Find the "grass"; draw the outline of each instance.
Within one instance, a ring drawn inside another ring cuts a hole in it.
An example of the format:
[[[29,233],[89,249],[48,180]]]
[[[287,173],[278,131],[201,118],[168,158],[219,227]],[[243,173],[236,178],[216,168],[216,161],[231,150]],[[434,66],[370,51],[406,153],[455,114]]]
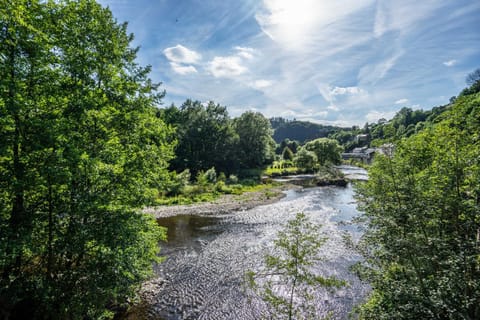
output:
[[[264,172],[264,174],[270,177],[276,177],[290,175],[302,174],[305,173],[305,170],[297,167],[287,167],[283,168],[273,167],[268,167]]]
[[[156,205],[185,205],[204,202],[212,202],[219,198],[222,194],[231,194],[240,196],[248,192],[255,192],[264,191],[266,198],[274,197],[275,193],[269,190],[279,185],[278,183],[260,183],[256,182],[254,183],[250,180],[246,180],[245,183],[231,184],[226,184],[222,181],[220,181],[215,184],[201,185],[203,186],[195,185],[186,185],[180,194],[172,196],[159,195],[155,202]]]

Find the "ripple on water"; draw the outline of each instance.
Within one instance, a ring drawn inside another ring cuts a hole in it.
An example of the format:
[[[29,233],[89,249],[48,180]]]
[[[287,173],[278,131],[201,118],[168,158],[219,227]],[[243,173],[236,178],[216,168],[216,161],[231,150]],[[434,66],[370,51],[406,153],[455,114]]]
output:
[[[244,275],[247,269],[257,271],[261,268],[263,254],[273,247],[273,240],[278,232],[288,220],[294,217],[297,212],[304,212],[316,223],[321,224],[323,233],[328,236],[328,240],[322,248],[320,254],[326,258],[315,266],[315,270],[325,276],[334,276],[348,281],[349,285],[332,293],[325,290],[319,290],[315,296],[320,314],[333,309],[335,319],[344,319],[354,305],[361,301],[368,291],[368,286],[361,282],[349,272],[348,267],[360,258],[344,245],[342,239],[344,231],[336,222],[348,221],[357,214],[353,201],[351,188],[322,187],[305,190],[289,191],[288,196],[279,202],[231,215],[203,218],[189,218],[185,226],[185,217],[179,219],[184,230],[175,225],[175,218],[171,218],[169,228],[176,228],[175,238],[164,246],[163,253],[168,256],[167,260],[156,268],[157,273],[168,281],[155,296],[155,304],[149,312],[152,319],[162,318],[167,320],[182,319],[258,319],[263,303],[257,299],[248,299],[244,289]]]

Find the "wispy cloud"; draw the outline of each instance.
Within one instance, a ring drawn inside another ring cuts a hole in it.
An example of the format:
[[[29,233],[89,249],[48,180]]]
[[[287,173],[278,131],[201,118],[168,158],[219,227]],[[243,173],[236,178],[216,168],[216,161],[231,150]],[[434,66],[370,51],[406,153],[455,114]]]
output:
[[[395,100],[395,104],[399,105],[403,104],[403,105],[408,103],[409,101],[409,100],[405,98],[401,98],[403,99],[400,99],[396,101]]]
[[[196,68],[194,66],[190,65],[182,65],[175,62],[171,62],[170,64],[173,71],[181,75],[192,74],[196,73],[198,72]]]
[[[280,44],[285,48],[295,50],[301,50],[306,46],[310,46],[317,36],[323,34],[318,31],[326,28],[329,24],[338,21],[354,12],[371,4],[374,0],[366,0],[362,1],[352,0],[326,1],[307,0],[263,0],[263,10],[257,13],[255,17],[265,34],[273,40]]]
[[[400,1],[378,0],[377,3],[374,24],[374,35],[378,38],[389,32],[393,31],[405,34],[409,32],[412,28],[416,28],[420,22],[429,19],[434,14],[436,10],[440,8],[444,5],[441,1],[429,0],[420,1],[416,0],[404,0]]]
[[[364,90],[359,88],[360,87],[334,87],[334,88],[330,90],[330,95],[333,96],[349,94],[358,94],[366,92]]]
[[[451,60],[450,60],[443,62],[443,66],[444,65],[448,67],[451,67],[457,64],[457,60],[453,59]]]
[[[235,48],[238,52],[237,55],[248,60],[253,59],[255,50],[252,48],[236,46]]]
[[[383,60],[377,61],[373,63],[363,66],[359,71],[358,75],[358,79],[361,84],[376,84],[380,80],[384,78],[387,74],[395,65],[399,59],[403,56],[405,52],[403,49],[399,49],[391,55]]]
[[[187,97],[204,101],[212,100],[228,107],[233,117],[252,107],[268,116],[283,116],[332,124],[357,125],[383,117],[387,119],[403,106],[427,108],[447,102],[449,97],[457,94],[465,85],[465,75],[475,69],[480,58],[480,34],[476,32],[480,10],[480,4],[475,0],[343,0],[329,1],[307,0],[213,1],[137,0],[134,4],[126,0],[98,0],[110,5],[119,21],[129,21],[129,31],[136,35],[135,45],[140,45],[139,63],[153,65],[153,80],[163,82],[167,93],[164,104],[181,104]]]

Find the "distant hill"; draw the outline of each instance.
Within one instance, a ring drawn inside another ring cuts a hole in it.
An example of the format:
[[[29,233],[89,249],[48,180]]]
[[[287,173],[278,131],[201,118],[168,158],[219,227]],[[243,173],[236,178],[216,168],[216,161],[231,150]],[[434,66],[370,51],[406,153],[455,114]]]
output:
[[[270,118],[270,122],[274,131],[273,139],[280,144],[284,139],[296,140],[301,143],[323,137],[327,137],[330,135],[340,131],[349,131],[353,128],[345,128],[327,125],[318,124],[306,121],[290,120],[279,117]]]

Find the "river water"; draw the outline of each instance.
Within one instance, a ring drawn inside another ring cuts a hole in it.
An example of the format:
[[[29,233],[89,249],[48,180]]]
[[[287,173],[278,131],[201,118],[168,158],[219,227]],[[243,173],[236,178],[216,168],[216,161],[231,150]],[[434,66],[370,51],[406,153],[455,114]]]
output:
[[[272,250],[274,240],[278,231],[299,212],[304,212],[312,222],[322,225],[321,231],[328,239],[319,254],[325,258],[315,266],[315,271],[324,276],[335,276],[348,282],[347,286],[332,292],[325,290],[318,290],[314,297],[319,319],[329,311],[333,312],[333,319],[346,319],[353,306],[361,302],[369,291],[368,285],[360,281],[349,271],[349,267],[361,258],[343,241],[345,234],[350,235],[354,240],[359,238],[360,232],[352,221],[358,214],[353,196],[354,192],[350,183],[347,187],[320,187],[287,191],[286,197],[276,203],[257,207],[251,210],[218,216],[178,216],[159,219],[159,224],[168,227],[168,242],[162,245],[162,254],[168,258],[156,267],[156,273],[167,281],[155,296],[155,304],[149,307],[148,313],[152,319],[174,320],[181,319],[238,319],[243,320],[258,319],[263,306],[260,300],[252,297],[245,288],[244,274],[247,270],[260,271],[263,261],[263,255]],[[341,167],[347,175],[356,179],[366,179],[366,172],[362,169],[351,167]]]

